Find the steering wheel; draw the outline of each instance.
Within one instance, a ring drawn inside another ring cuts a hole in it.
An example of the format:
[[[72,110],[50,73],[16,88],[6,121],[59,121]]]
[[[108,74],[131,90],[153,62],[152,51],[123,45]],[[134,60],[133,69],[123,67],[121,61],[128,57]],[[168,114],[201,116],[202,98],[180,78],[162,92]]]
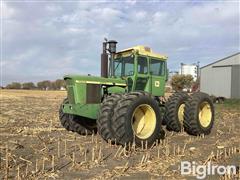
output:
[[[129,71],[128,74],[130,76],[134,74],[134,71]]]

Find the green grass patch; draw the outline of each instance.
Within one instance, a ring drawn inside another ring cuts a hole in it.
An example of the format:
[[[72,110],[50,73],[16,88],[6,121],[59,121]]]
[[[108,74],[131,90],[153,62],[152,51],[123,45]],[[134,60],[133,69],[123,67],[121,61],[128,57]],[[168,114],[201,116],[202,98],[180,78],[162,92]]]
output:
[[[239,111],[240,113],[240,99],[226,99],[223,103],[219,104],[216,104],[217,108],[223,109],[234,110]]]

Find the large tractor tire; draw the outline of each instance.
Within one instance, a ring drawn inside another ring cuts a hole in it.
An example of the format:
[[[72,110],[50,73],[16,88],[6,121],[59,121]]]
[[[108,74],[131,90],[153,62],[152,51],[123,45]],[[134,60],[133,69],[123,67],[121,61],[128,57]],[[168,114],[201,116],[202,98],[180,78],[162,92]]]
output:
[[[176,92],[178,93],[174,93],[168,100],[165,107],[166,107],[165,116],[165,120],[167,127],[167,129],[172,131],[179,132],[183,129],[184,115],[185,104],[189,98],[189,96],[187,93],[183,92]]]
[[[79,116],[75,115],[69,114],[64,113],[62,109],[63,104],[67,104],[68,102],[68,100],[66,98],[61,105],[59,109],[59,118],[62,125],[66,130],[70,131],[75,132],[81,135],[91,135],[91,134],[96,132],[96,121],[94,120]]]
[[[192,135],[197,135],[206,134],[204,135],[210,134],[212,128],[214,123],[214,106],[212,101],[209,95],[201,92],[197,92],[199,93],[194,93],[187,102],[185,107],[184,116],[184,127],[186,131],[186,132]]]
[[[146,141],[149,148],[156,140],[163,139],[165,134],[161,127],[161,121],[160,110],[156,101],[152,98],[150,94],[143,92],[133,92],[131,93],[125,94],[119,102],[114,110],[113,125],[113,129],[115,133],[117,142],[122,145],[127,145],[135,140],[136,146],[142,146],[142,142],[145,146]]]
[[[98,117],[97,122],[97,126],[98,132],[104,140],[109,141],[109,140],[114,141],[116,137],[112,127],[112,120],[114,112],[114,109],[121,98],[122,96],[122,94],[113,94],[111,95],[106,97],[103,101],[100,108]]]

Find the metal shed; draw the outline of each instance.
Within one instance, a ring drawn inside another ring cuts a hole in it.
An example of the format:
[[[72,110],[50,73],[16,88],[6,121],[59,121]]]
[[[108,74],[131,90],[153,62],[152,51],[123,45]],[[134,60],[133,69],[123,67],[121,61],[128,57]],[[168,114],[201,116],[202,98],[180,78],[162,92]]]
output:
[[[205,92],[211,95],[224,97],[227,98],[236,98],[240,99],[240,52],[237,53],[232,55],[224,58],[212,63],[200,68],[200,90],[201,92]]]

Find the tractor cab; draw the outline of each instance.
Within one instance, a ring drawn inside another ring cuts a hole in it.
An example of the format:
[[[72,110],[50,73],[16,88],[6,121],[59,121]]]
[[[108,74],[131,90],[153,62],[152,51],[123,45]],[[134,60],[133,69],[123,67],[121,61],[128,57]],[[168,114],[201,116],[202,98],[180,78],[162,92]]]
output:
[[[109,72],[112,72],[111,77],[114,78],[121,78],[127,80],[128,90],[129,92],[139,90],[148,92],[156,96],[163,96],[164,92],[165,82],[167,78],[167,69],[166,62],[167,58],[166,56],[154,53],[152,51],[149,47],[143,46],[137,46],[130,48],[117,52],[113,57],[113,64],[112,68],[114,69]]]

